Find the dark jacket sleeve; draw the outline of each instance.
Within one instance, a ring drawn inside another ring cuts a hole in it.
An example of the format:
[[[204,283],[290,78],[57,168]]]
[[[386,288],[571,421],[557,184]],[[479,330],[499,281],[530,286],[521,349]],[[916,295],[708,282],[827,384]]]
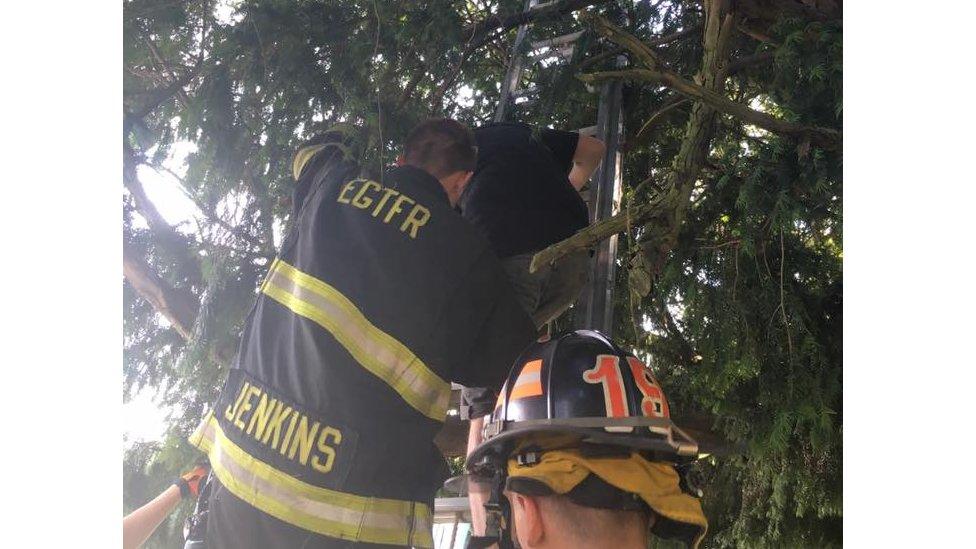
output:
[[[572,169],[573,163],[572,161],[579,141],[579,133],[550,129],[543,129],[540,134],[540,139],[545,146],[551,151],[557,164],[564,173],[568,175]]]
[[[470,274],[455,294],[450,304],[446,322],[470,322],[469,337],[465,338],[465,348],[456,348],[452,355],[459,358],[453,366],[453,381],[472,387],[486,387],[494,391],[498,390],[506,377],[514,361],[522,351],[535,337],[536,331],[531,319],[518,303],[498,260],[487,248],[472,267]]]

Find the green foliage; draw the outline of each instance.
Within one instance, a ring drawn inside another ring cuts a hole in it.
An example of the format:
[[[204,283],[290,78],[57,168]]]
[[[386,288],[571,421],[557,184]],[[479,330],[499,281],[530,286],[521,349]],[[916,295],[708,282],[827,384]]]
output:
[[[127,117],[127,141],[143,164],[156,167],[185,141],[193,144],[180,185],[201,211],[196,223],[176,227],[186,254],[145,226],[128,191],[123,200],[123,237],[169,285],[192,292],[202,303],[190,342],[185,342],[128,284],[124,284],[124,392],[127,397],[143,387],[158,391],[163,405],[174,411],[167,439],[159,444],[131,444],[124,459],[126,511],[149,500],[194,459],[184,440],[216,394],[259,283],[289,221],[292,156],[302,142],[339,121],[361,127],[369,138],[362,160],[371,170],[390,163],[410,127],[429,116],[448,115],[473,125],[492,119],[514,29],[500,34],[466,58],[464,27],[495,12],[506,14],[521,10],[522,0],[397,2],[240,1],[228,17],[212,3],[173,3],[142,0],[124,4],[124,107],[130,115],[158,102],[143,118]],[[714,429],[747,450],[741,455],[708,457],[703,463],[710,547],[828,547],[842,544],[842,159],[839,152],[762,131],[722,115],[674,250],[657,266],[639,251],[656,227],[636,227],[619,239],[615,337],[653,360],[677,416],[714,418]],[[842,27],[840,21],[809,21],[786,12],[768,14],[768,43],[737,33],[731,45],[733,59],[770,51],[773,60],[741,69],[725,83],[728,98],[803,124],[840,128],[842,112]],[[638,135],[639,128],[676,97],[663,86],[625,85],[624,205],[636,206],[655,196],[685,135],[689,103],[669,109]],[[588,33],[578,43],[571,64],[531,68],[524,84],[543,86],[537,103],[514,110],[514,118],[533,124],[576,129],[596,124],[598,96],[574,75],[609,68],[613,57],[587,62],[610,48]],[[703,23],[697,3],[659,2],[620,2],[600,10],[626,18],[628,31],[645,41]],[[700,32],[655,48],[673,70],[690,78],[700,69],[702,52]],[[536,26],[537,36],[551,36],[580,30],[574,16]],[[179,544],[177,517],[150,542],[169,547]],[[159,92],[185,78],[184,94]],[[558,328],[572,327],[572,313],[557,321]]]
[[[640,286],[618,304],[618,336],[629,335],[632,345],[651,354],[678,412],[675,416],[707,414],[730,441],[746,444],[745,455],[709,459],[704,466],[708,478],[704,503],[711,522],[709,546],[824,547],[841,545],[842,207],[840,152],[821,150],[723,118],[714,140],[710,158],[675,247],[645,300]],[[758,104],[775,116],[814,125],[837,127],[841,110],[841,36],[839,24],[807,23],[783,19],[774,26],[774,64],[749,70],[728,83],[738,102]],[[654,136],[628,157],[632,180],[666,169],[681,136],[683,117],[675,112],[673,124],[658,124]],[[674,317],[673,329],[658,320],[663,309]],[[638,300],[637,326],[632,319],[630,299]],[[642,319],[652,326],[650,335],[644,331]],[[639,121],[648,114],[632,114]]]

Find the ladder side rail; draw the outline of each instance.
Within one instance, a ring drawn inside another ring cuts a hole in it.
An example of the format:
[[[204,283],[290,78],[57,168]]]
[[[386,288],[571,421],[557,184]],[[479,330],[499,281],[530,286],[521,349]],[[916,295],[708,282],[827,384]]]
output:
[[[523,56],[521,52],[521,46],[527,34],[530,23],[519,26],[512,48],[508,66],[501,88],[499,101],[493,122],[504,122],[511,102],[513,93],[518,87],[521,77],[523,62]],[[529,12],[538,4],[538,0],[525,0],[524,11]]]
[[[589,198],[591,221],[598,222],[613,216],[619,212],[622,195],[622,157],[620,149],[623,132],[622,93],[623,83],[619,80],[605,83],[601,86],[596,135],[606,146],[605,156],[592,182]],[[577,317],[577,327],[599,330],[611,338],[613,329],[613,304],[618,236],[614,235],[598,244],[591,259],[589,278],[577,304],[583,314]],[[626,66],[626,59],[619,55],[615,64],[619,67]]]

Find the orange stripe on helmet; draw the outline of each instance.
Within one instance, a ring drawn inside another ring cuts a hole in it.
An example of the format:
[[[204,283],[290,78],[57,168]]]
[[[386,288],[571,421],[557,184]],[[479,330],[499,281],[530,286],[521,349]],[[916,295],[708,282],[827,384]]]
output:
[[[541,380],[541,375],[542,359],[537,359],[528,362],[524,365],[520,373],[513,386],[509,399],[514,400],[534,396],[539,396],[543,394],[543,390]]]
[[[502,407],[504,399],[505,394],[507,390],[507,380],[498,395],[494,409],[496,412]]]

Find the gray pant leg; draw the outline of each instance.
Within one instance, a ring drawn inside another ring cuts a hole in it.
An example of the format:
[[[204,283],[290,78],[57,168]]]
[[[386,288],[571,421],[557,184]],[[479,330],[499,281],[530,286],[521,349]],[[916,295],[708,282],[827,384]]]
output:
[[[548,266],[533,273],[529,273],[529,265],[534,254],[529,253],[512,256],[501,260],[502,266],[513,289],[518,302],[528,314],[534,318],[535,312],[537,311],[544,288],[549,278],[550,270]],[[536,327],[541,326],[537,322]]]
[[[568,255],[559,260],[551,267],[551,271],[543,287],[532,318],[539,327],[557,318],[577,300],[589,276],[590,266],[590,259],[588,251],[580,251]]]

